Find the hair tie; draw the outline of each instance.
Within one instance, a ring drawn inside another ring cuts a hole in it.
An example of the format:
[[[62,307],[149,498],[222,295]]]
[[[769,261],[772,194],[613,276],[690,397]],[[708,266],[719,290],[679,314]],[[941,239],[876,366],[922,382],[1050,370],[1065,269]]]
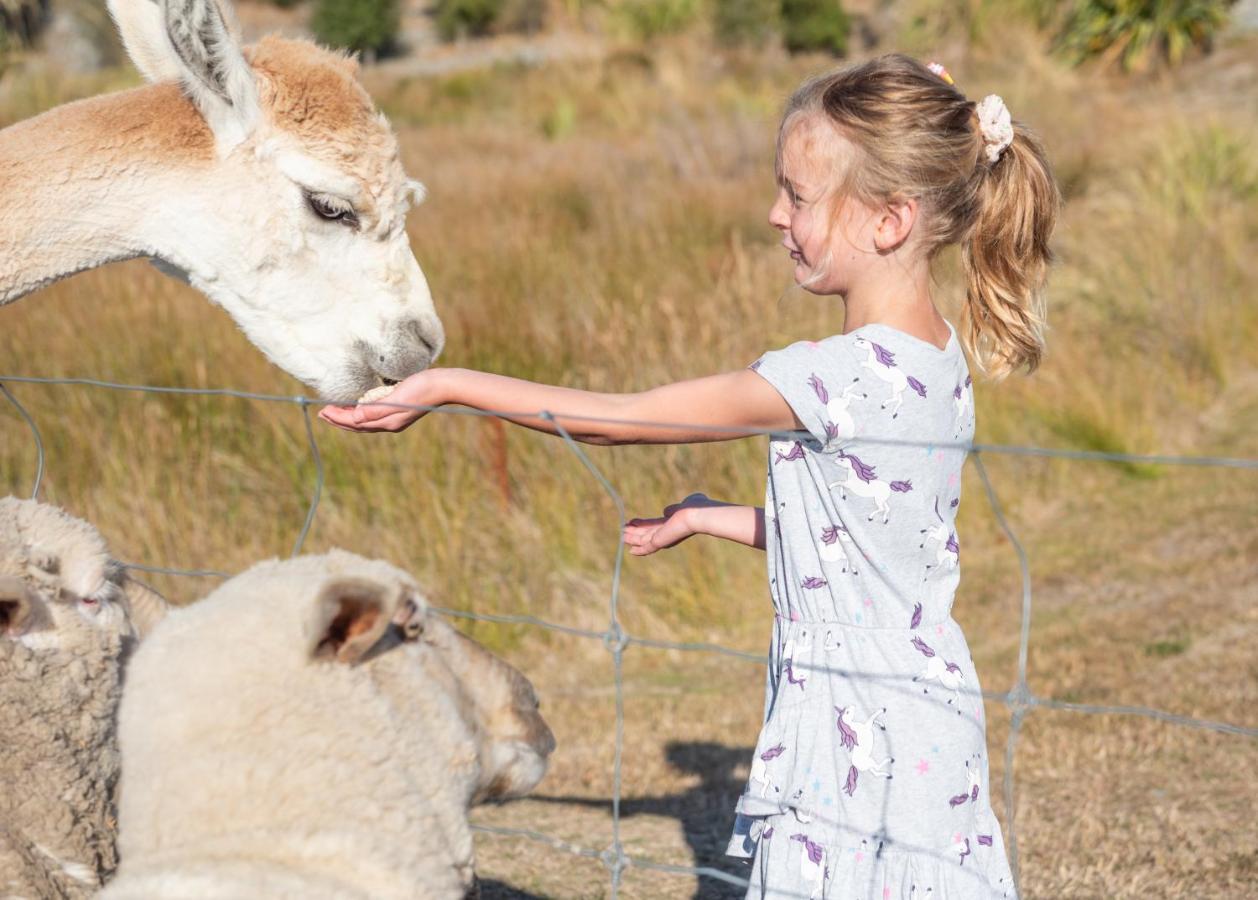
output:
[[[996,163],[1004,149],[1012,144],[1014,133],[1010,114],[1001,97],[992,94],[985,97],[976,106],[980,129],[983,139],[987,158],[990,163]]]
[[[932,62],[927,65],[928,69],[942,80],[949,85],[955,85],[954,80],[943,65],[937,62]]]

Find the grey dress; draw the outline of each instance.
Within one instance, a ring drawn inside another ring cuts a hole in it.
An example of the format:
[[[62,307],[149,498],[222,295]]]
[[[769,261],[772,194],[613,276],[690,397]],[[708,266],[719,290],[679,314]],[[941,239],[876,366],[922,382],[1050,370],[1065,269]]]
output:
[[[765,507],[767,565],[775,617],[766,690],[765,716],[728,852],[752,859],[750,897],[855,898],[877,900],[1015,897],[998,821],[990,808],[982,695],[965,638],[950,613],[959,577],[959,547],[955,527],[965,449],[974,434],[972,382],[954,329],[945,350],[888,326],[873,323],[844,334],[767,353],[751,367],[781,393],[809,433],[771,438]]]

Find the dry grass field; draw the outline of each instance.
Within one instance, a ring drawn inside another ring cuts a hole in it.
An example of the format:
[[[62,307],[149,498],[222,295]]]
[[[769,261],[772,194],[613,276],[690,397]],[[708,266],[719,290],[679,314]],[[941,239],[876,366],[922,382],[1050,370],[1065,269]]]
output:
[[[400,134],[409,171],[427,183],[432,197],[411,216],[411,238],[449,332],[444,363],[599,389],[625,390],[744,365],[766,348],[841,329],[841,308],[787,288],[789,269],[767,224],[774,120],[786,93],[827,59],[720,52],[691,36],[542,68],[504,66],[433,79],[368,73],[368,84]],[[978,386],[978,441],[1087,449],[1258,457],[1258,54],[1253,43],[1227,45],[1171,75],[1126,79],[1063,67],[1017,22],[991,22],[983,42],[948,38],[939,53],[971,97],[994,91],[1044,136],[1067,195],[1050,298],[1050,355],[1036,376]],[[1015,532],[1029,553],[1034,596],[1028,680],[1036,696],[1080,703],[1139,705],[1253,728],[1258,726],[1258,472],[1034,459],[986,454],[983,458]],[[398,436],[357,436],[315,428],[327,479],[307,550],[341,546],[413,569],[443,607],[531,616],[581,628],[604,629],[619,525],[614,504],[563,443],[465,416],[439,415]],[[1016,753],[1016,827],[1025,897],[1240,897],[1258,894],[1258,741],[1139,718],[1034,710],[1023,725]],[[13,384],[49,449],[43,497],[97,523],[125,560],[233,572],[259,559],[288,553],[301,527],[315,477],[300,412],[295,405]],[[759,722],[763,667],[718,655],[631,647],[626,654],[622,841],[631,858],[740,871],[721,853]],[[0,374],[97,378],[129,383],[301,394],[303,388],[268,366],[217,308],[139,262],[83,274],[0,311]],[[472,624],[468,629],[531,674],[560,743],[551,772],[531,799],[477,811],[478,822],[539,831],[598,852],[610,845],[614,707],[611,656],[600,642],[517,625]],[[759,555],[695,540],[656,558],[626,561],[619,608],[630,634],[764,651],[771,621]],[[1015,681],[1021,604],[1018,562],[969,466],[960,513],[966,562],[953,616],[964,626],[985,690],[1006,691]],[[689,448],[590,449],[632,515],[649,513],[692,490],[753,503],[763,487],[763,440]],[[611,893],[604,865],[525,840],[484,835],[479,850],[487,897],[601,898]],[[10,73],[0,85],[0,125],[70,98],[129,83],[125,72],[84,79]],[[0,492],[29,493],[36,462],[29,431],[11,408],[0,403]],[[619,895],[632,898],[740,896],[714,881],[630,867]],[[988,703],[993,789],[1002,777],[1009,711]],[[157,576],[154,583],[178,602],[192,602],[213,581]],[[939,297],[956,312],[956,260],[943,260]],[[1007,836],[1010,809],[991,791]]]

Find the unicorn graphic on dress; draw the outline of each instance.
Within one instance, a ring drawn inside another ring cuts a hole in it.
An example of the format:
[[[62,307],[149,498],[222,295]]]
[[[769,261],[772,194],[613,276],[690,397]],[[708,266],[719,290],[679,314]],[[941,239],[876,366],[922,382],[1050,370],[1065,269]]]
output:
[[[951,530],[939,511],[938,502],[938,497],[935,498],[934,511],[939,523],[921,531],[925,536],[922,543],[919,547],[924,549],[927,543],[933,542],[938,545],[935,549],[936,559],[935,563],[926,564],[926,576],[924,580],[929,577],[930,569],[934,568],[949,572],[959,564],[959,545],[955,532]]]
[[[968,784],[965,792],[954,796],[949,801],[949,807],[954,808],[967,802],[976,803],[980,794],[981,780],[981,756],[975,753],[966,763]]]
[[[819,376],[812,374],[808,382],[821,403],[825,406],[825,429],[827,438],[826,447],[829,448],[840,442],[848,440],[855,436],[856,424],[848,409],[851,400],[856,396],[868,397],[857,389],[858,378],[844,388],[838,396],[832,396]]]
[[[875,726],[885,732],[887,726],[878,720],[885,718],[886,708],[882,708],[863,723],[848,720],[854,716],[854,707],[836,707],[837,725],[843,747],[850,752],[851,762],[844,790],[849,796],[853,796],[857,786],[858,774],[864,772],[889,779],[894,776],[884,768],[895,762],[890,756],[880,762],[875,761],[873,755],[873,730]]]
[[[823,846],[810,840],[805,834],[797,833],[791,836],[791,841],[798,841],[802,844],[800,862],[800,873],[806,883],[812,885],[810,898],[817,898],[823,895],[825,880],[828,874],[828,869],[825,865],[825,852]]]
[[[972,380],[968,373],[963,384],[959,384],[954,388],[953,397],[956,410],[956,432],[958,436],[963,429],[967,414],[971,408],[972,393],[970,389]]]
[[[896,418],[902,404],[905,390],[911,387],[922,399],[927,396],[926,386],[916,378],[907,375],[895,364],[895,354],[879,344],[862,337],[857,337],[855,341],[856,346],[867,351],[868,355],[862,366],[871,370],[876,377],[889,384],[891,391],[890,399],[881,405],[882,409],[893,408],[892,418]]]
[[[796,676],[796,667],[800,662],[795,638],[787,639],[783,652],[783,667],[787,680],[787,685],[798,685],[802,692],[805,688],[806,676]],[[804,659],[803,664],[804,671],[808,671],[808,662]],[[806,633],[802,636],[806,637]]]
[[[959,690],[964,684],[964,676],[959,666],[936,655],[935,651],[919,637],[913,637],[912,644],[927,660],[926,669],[919,675],[914,677],[914,681],[938,680],[945,689],[952,692],[952,697],[947,701],[950,705],[956,702],[960,715]],[[923,693],[930,693],[925,687]]]
[[[751,780],[761,784],[760,797],[766,797],[771,787],[775,791],[780,790],[774,786],[768,773],[768,763],[782,755],[786,749],[785,745],[780,743],[756,756],[753,760],[750,775]]]
[[[951,852],[958,854],[959,864],[964,866],[965,860],[968,856],[972,855],[972,849],[969,837],[965,837],[958,841],[954,842],[951,848]]]
[[[843,544],[850,545],[855,551],[855,543],[847,529],[841,525],[832,525],[822,529],[819,537],[820,543],[818,550],[819,557],[823,562],[842,563],[842,571],[846,573],[851,565],[853,575],[857,574],[855,567],[850,563],[854,554],[849,554]]]
[[[844,478],[829,484],[829,490],[839,489],[843,500],[846,501],[848,492],[856,496],[872,499],[876,507],[875,512],[869,515],[868,520],[872,521],[878,513],[882,513],[884,525],[888,522],[889,512],[889,499],[892,493],[909,493],[912,489],[911,481],[894,481],[889,483],[879,480],[876,475],[876,469],[854,455],[839,451],[835,461],[845,473]]]

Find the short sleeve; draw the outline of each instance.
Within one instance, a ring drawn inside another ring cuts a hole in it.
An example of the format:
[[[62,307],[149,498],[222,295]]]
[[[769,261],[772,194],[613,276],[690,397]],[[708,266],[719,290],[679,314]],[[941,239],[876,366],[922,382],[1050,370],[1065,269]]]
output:
[[[780,350],[768,351],[749,367],[773,386],[784,399],[820,449],[842,437],[849,437],[835,413],[834,402],[853,379],[850,352],[837,337],[820,342],[798,342]]]

